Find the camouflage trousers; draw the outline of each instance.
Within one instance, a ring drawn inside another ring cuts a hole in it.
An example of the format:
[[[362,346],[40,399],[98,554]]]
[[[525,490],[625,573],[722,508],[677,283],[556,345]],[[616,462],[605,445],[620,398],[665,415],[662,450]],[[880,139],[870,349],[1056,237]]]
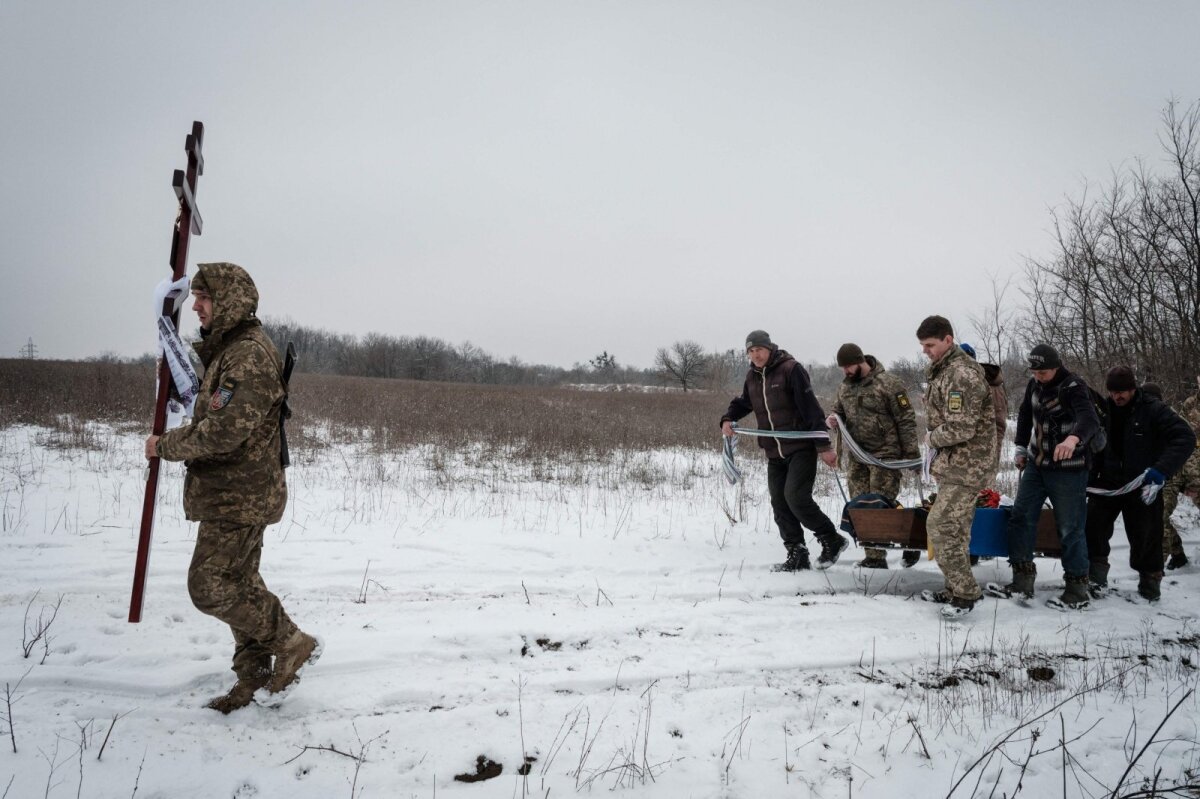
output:
[[[981,595],[981,589],[971,570],[969,554],[970,535],[977,497],[982,487],[953,484],[939,484],[936,499],[927,518],[927,531],[937,563],[945,578],[946,588],[954,598],[977,601]]]
[[[848,490],[850,500],[864,493],[877,493],[894,500],[899,496],[901,481],[901,471],[869,466],[851,458],[847,471]],[[867,559],[886,559],[886,549],[864,547],[864,554]]]
[[[1172,515],[1177,506],[1180,492],[1183,486],[1183,474],[1180,473],[1165,483],[1161,493],[1164,505],[1164,521],[1163,550],[1164,560],[1168,560],[1173,555],[1184,555],[1184,550],[1182,540],[1176,528],[1171,520]]]
[[[225,623],[231,628],[235,644],[232,669],[240,677],[247,677],[263,670],[270,670],[272,653],[297,630],[276,596],[268,590],[259,573],[264,527],[217,521],[202,521],[199,526],[196,544],[188,574],[188,590],[196,609]]]

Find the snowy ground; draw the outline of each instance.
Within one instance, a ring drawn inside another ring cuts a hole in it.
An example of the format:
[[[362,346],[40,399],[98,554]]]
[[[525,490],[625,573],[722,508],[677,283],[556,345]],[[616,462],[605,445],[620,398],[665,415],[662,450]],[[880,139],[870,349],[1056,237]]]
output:
[[[201,706],[230,683],[228,632],[190,607],[184,580],[195,531],[181,516],[181,471],[166,469],[143,623],[126,624],[142,486],[141,436],[99,429],[95,449],[61,449],[45,430],[0,430],[0,684],[7,685],[12,707],[0,704],[0,795],[10,797],[504,797],[615,793],[640,797],[905,797],[1014,795],[1075,797],[1108,795],[1146,744],[1124,784],[1128,794],[1157,772],[1160,784],[1187,781],[1200,763],[1196,686],[1200,579],[1193,567],[1169,575],[1158,606],[1137,602],[1120,530],[1114,554],[1117,594],[1090,611],[1063,615],[1040,604],[1063,584],[1057,562],[1039,561],[1039,599],[1030,606],[987,599],[966,622],[946,623],[914,594],[943,584],[935,564],[864,574],[853,549],[828,573],[772,574],[768,567],[783,555],[766,500],[762,465],[743,454],[748,477],[744,497],[724,485],[713,453],[664,452],[597,463],[521,465],[482,450],[452,457],[422,449],[387,458],[342,446],[325,449],[290,469],[291,502],[283,522],[269,530],[262,573],[298,623],[325,638],[326,652],[282,709],[248,708],[225,718]],[[22,631],[47,617],[61,594],[61,608],[43,640],[23,658]],[[470,784],[457,781],[482,755],[504,767],[500,777]],[[1175,515],[1196,562],[1199,521],[1189,500]],[[975,572],[982,581],[1008,577],[1004,564],[984,563]],[[835,486],[822,482],[826,512],[840,512]]]

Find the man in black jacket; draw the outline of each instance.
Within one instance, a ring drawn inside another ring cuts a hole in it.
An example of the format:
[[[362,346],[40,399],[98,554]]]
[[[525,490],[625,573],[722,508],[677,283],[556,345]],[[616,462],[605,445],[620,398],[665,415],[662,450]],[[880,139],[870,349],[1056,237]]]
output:
[[[818,456],[830,469],[836,465],[836,455],[827,437],[813,440],[758,437],[768,459],[768,486],[775,518],[787,551],[787,559],[774,567],[775,571],[796,571],[810,568],[809,554],[804,542],[803,527],[812,529],[823,547],[816,566],[824,570],[836,562],[849,541],[837,533],[833,523],[812,498]],[[746,347],[751,363],[741,395],[733,398],[721,420],[722,433],[727,436],[734,435],[732,423],[754,411],[759,430],[790,431],[826,431],[825,415],[814,393],[806,370],[785,351],[776,346],[765,331],[755,330],[747,336]]]
[[[985,589],[989,594],[1006,598],[1033,598],[1036,571],[1033,550],[1038,520],[1045,499],[1051,499],[1062,550],[1061,560],[1067,588],[1060,597],[1047,603],[1058,610],[1086,608],[1089,603],[1088,582],[1089,563],[1085,529],[1088,478],[1092,460],[1090,444],[1100,427],[1088,386],[1064,367],[1058,352],[1050,344],[1037,344],[1027,356],[1031,373],[1017,417],[1015,463],[1021,474],[1017,495],[1008,524],[1009,562],[1013,571],[1013,581],[1004,587],[990,582]]]
[[[1129,367],[1119,366],[1111,368],[1106,376],[1107,399],[1101,411],[1107,438],[1106,447],[1097,459],[1089,485],[1106,490],[1118,489],[1144,474],[1145,489],[1116,496],[1089,495],[1087,509],[1087,547],[1090,559],[1090,579],[1093,596],[1101,596],[1107,587],[1109,543],[1117,515],[1123,517],[1130,548],[1130,566],[1140,574],[1138,593],[1149,601],[1158,601],[1163,570],[1163,498],[1152,487],[1160,487],[1183,466],[1195,447],[1196,437],[1189,424],[1163,403],[1140,390]],[[1143,497],[1152,499],[1148,505]]]

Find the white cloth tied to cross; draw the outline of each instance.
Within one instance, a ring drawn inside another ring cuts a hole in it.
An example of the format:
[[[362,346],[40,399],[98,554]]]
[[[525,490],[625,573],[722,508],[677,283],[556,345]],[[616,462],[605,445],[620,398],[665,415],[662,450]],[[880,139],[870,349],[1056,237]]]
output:
[[[179,399],[169,398],[168,403],[169,419],[168,428],[177,426],[184,416],[193,415],[195,401],[199,391],[200,382],[187,350],[169,316],[179,311],[189,292],[190,280],[185,276],[176,281],[165,278],[155,288],[155,313],[157,321],[159,344],[159,354],[168,365]],[[168,299],[172,302],[171,309],[164,313]]]

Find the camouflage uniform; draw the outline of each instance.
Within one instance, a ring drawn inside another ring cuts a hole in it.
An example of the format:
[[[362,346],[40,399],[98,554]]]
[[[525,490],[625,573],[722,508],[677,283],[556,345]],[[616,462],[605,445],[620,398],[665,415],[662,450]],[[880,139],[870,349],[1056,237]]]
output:
[[[846,377],[839,386],[833,410],[845,420],[848,432],[863,449],[880,460],[920,458],[915,414],[904,385],[899,379],[889,374],[874,356],[866,355],[865,362],[871,371],[863,378]],[[868,493],[877,493],[894,500],[899,496],[902,472],[863,464],[850,456],[847,472],[850,499]],[[882,549],[864,548],[868,560],[884,560],[887,554]]]
[[[188,591],[196,608],[230,625],[235,639],[233,670],[244,680],[270,671],[272,654],[298,630],[258,573],[265,526],[280,521],[288,495],[280,459],[280,413],[286,395],[280,355],[254,315],[258,304],[258,292],[246,271],[231,263],[199,264],[194,288],[207,289],[213,300],[211,327],[194,346],[206,368],[191,424],[165,433],[158,442],[157,454],[167,461],[184,461],[187,468],[184,493],[185,517],[200,522],[188,577]]]
[[[1182,540],[1171,519],[1181,492],[1191,491],[1195,492],[1200,486],[1200,447],[1189,458],[1180,472],[1165,483],[1162,492],[1164,504],[1164,528],[1163,549],[1164,559],[1184,557],[1185,553]],[[1185,400],[1179,410],[1179,415],[1189,422],[1196,434],[1200,437],[1200,392]]]
[[[928,384],[925,395],[929,444],[938,450],[931,471],[938,484],[938,495],[927,520],[927,528],[937,561],[946,579],[946,588],[955,599],[976,600],[981,596],[980,586],[971,572],[968,552],[971,528],[977,496],[992,476],[996,438],[993,399],[982,368],[956,345],[927,369]]]

